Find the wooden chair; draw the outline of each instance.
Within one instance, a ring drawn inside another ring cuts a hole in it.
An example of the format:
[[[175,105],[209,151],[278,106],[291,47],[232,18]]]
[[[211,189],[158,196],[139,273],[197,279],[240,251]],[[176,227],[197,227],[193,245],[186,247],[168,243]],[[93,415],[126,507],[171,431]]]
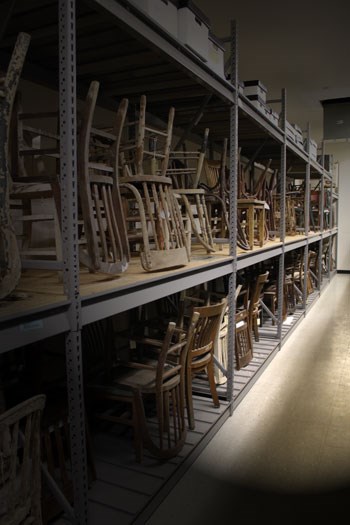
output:
[[[79,200],[80,206],[79,227],[80,260],[92,272],[98,272],[113,275],[121,273],[127,269],[130,256],[126,233],[126,228],[117,175],[118,167],[120,137],[127,111],[128,101],[124,98],[120,104],[116,115],[113,134],[93,127],[93,120],[99,88],[99,82],[93,81],[90,85],[81,118],[78,141],[78,166]]]
[[[144,447],[158,459],[168,459],[178,454],[185,442],[186,430],[184,407],[186,362],[188,349],[199,314],[194,313],[187,331],[179,330],[174,322],[169,322],[163,341],[149,338],[140,338],[137,343],[142,343],[144,360],[140,361],[119,362],[112,370],[109,378],[105,375],[89,382],[88,387],[89,395],[100,402],[95,412],[96,418],[131,427],[134,431],[134,444],[137,461],[142,462]],[[154,357],[147,356],[147,349],[152,351]]]
[[[38,395],[22,402],[0,415],[0,456],[1,460],[0,483],[0,525],[14,525],[28,523],[42,524],[41,511],[41,478],[40,455],[40,427],[41,415],[45,405],[45,395]]]
[[[174,108],[170,108],[166,128],[162,129],[151,126],[146,122],[146,98],[143,94],[140,100],[140,107],[138,115],[135,120],[129,119],[125,127],[128,135],[121,145],[120,183],[127,226],[127,234],[131,252],[140,255],[142,267],[147,271],[154,271],[186,265],[190,259],[190,255],[186,242],[186,238],[183,221],[178,204],[172,191],[172,180],[166,173],[172,136],[174,113]]]
[[[201,180],[198,186],[206,191],[205,199],[212,236],[215,243],[219,243],[219,249],[222,249],[222,242],[228,242],[229,232],[228,202],[229,198],[228,191],[226,187],[226,168],[227,146],[227,139],[224,138],[221,156],[219,160],[204,158],[203,168],[205,181]]]
[[[43,524],[47,524],[64,512],[68,515],[72,514],[71,506],[74,502],[72,470],[72,460],[70,446],[70,431],[69,416],[67,406],[62,404],[62,398],[55,402],[55,403],[48,401],[42,418],[41,431],[41,458],[44,475],[42,481],[42,494],[41,498],[42,508],[42,516]],[[88,425],[86,425],[87,461],[88,459],[88,481],[90,483],[96,479],[96,471]]]
[[[245,309],[236,311],[235,320],[235,355],[236,369],[239,370],[249,364],[249,363],[253,357],[253,348],[251,335],[251,331],[249,325],[249,315],[247,309]]]
[[[258,275],[256,278],[254,283],[250,284],[249,301],[248,309],[249,317],[249,328],[253,331],[254,335],[255,341],[259,341],[258,319],[259,319],[261,312],[261,302],[263,295],[263,288],[268,280],[269,272],[267,271]]]
[[[214,369],[214,346],[218,336],[223,317],[227,304],[227,300],[225,297],[222,301],[216,304],[211,304],[207,306],[192,306],[192,311],[199,312],[199,319],[194,330],[194,335],[188,350],[186,381],[186,403],[189,426],[192,430],[195,426],[192,393],[192,382],[194,377],[203,372],[207,373],[207,379],[209,384],[214,406],[219,407],[220,404],[216,388]]]
[[[4,298],[12,292],[18,283],[21,275],[21,264],[15,231],[10,214],[10,194],[11,180],[9,150],[9,139],[13,105],[25,58],[29,46],[30,36],[25,33],[20,33],[17,38],[8,68],[4,77],[0,79],[0,135],[3,139],[0,145],[0,259],[1,263],[0,270],[0,299]]]
[[[198,151],[171,151],[169,166],[166,173],[172,179],[174,187],[174,193],[177,198],[182,210],[182,215],[187,226],[188,242],[188,248],[190,251],[192,243],[197,242],[205,248],[208,253],[215,252],[215,248],[212,234],[210,221],[206,204],[206,191],[198,186],[206,153],[209,131],[206,127],[203,137],[202,144]]]
[[[250,250],[253,250],[254,245],[263,246],[266,238],[265,233],[265,201],[254,199],[243,198],[245,199],[238,199],[237,203],[239,220],[240,224],[244,221],[246,234]]]
[[[17,92],[13,114],[11,134],[11,172],[12,182],[10,196],[10,203],[12,218],[17,230],[17,238],[23,267],[42,268],[48,267],[47,261],[57,262],[57,268],[62,260],[61,221],[61,204],[59,180],[59,172],[60,168],[59,157],[60,150],[58,112],[41,112],[23,113],[21,105],[21,94]],[[40,128],[34,124],[40,119]]]

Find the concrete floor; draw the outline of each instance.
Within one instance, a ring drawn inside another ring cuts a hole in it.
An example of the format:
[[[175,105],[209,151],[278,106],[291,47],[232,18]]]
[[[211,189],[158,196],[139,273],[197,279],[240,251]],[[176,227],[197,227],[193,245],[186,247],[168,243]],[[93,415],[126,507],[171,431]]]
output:
[[[339,274],[332,281],[274,359],[210,443],[148,521],[147,525],[190,525],[226,522],[239,524],[297,524],[298,520],[312,524],[330,523],[331,525],[343,522],[350,504],[350,275]]]

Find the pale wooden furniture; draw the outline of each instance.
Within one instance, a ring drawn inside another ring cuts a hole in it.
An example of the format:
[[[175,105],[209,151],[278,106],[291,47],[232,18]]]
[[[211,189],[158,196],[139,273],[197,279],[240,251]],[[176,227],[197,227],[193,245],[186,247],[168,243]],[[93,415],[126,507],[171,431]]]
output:
[[[22,525],[26,523],[42,524],[41,511],[41,502],[40,427],[41,415],[44,408],[46,399],[44,395],[38,395],[22,402],[0,415],[0,457],[1,461],[0,480],[0,525]]]
[[[204,158],[203,169],[203,176],[199,184],[200,187],[206,190],[206,194],[205,199],[208,212],[209,222],[213,239],[215,243],[219,243],[219,249],[222,250],[224,242],[228,242],[229,234],[229,216],[228,212],[229,206],[229,199],[228,188],[226,188],[226,178],[227,138],[224,138],[220,159],[216,160],[208,158]]]
[[[12,182],[10,196],[10,204],[12,215],[12,219],[16,227],[17,238],[23,267],[45,268],[46,261],[62,261],[62,248],[60,223],[61,209],[59,178],[60,165],[59,158],[60,153],[58,112],[41,112],[23,113],[21,105],[21,93],[18,92],[15,100],[11,131],[11,168]]]
[[[184,410],[186,361],[188,350],[199,315],[195,312],[186,331],[177,328],[174,322],[169,323],[163,340],[142,337],[136,340],[136,344],[142,344],[144,359],[140,361],[117,362],[109,372],[89,381],[88,388],[89,395],[100,402],[95,411],[95,416],[103,420],[133,428],[134,434],[134,444],[137,461],[142,462],[144,447],[158,459],[168,459],[178,454],[184,445],[186,434],[185,414]]]
[[[0,259],[1,263],[0,270],[0,299],[5,297],[13,291],[18,283],[21,273],[21,265],[19,252],[14,228],[10,214],[10,202],[11,180],[9,150],[9,140],[12,112],[15,97],[25,58],[30,42],[30,36],[25,33],[20,33],[17,38],[8,68],[4,77],[0,79],[0,134],[2,138],[0,146]]]
[[[120,135],[127,112],[128,101],[124,98],[120,103],[115,118],[114,133],[101,131],[93,127],[93,121],[99,88],[99,82],[93,81],[90,85],[81,117],[78,141],[78,180],[80,212],[79,217],[79,236],[80,260],[92,272],[97,272],[113,275],[122,273],[127,269],[130,256],[126,233],[126,229],[117,175],[118,167]]]
[[[169,161],[169,166],[167,170],[167,175],[172,178],[174,189],[174,194],[177,198],[186,224],[188,250],[190,251],[192,243],[196,242],[205,248],[207,253],[215,252],[215,247],[212,232],[211,224],[208,213],[206,202],[206,191],[198,186],[206,153],[209,131],[206,127],[203,137],[201,147],[196,151],[179,150],[171,151]]]
[[[187,245],[183,221],[179,207],[172,191],[172,181],[167,172],[174,117],[174,108],[169,109],[168,120],[164,128],[149,125],[146,113],[146,96],[142,95],[140,101],[139,113],[135,119],[130,118],[125,126],[124,135],[120,150],[120,184],[127,227],[127,233],[131,254],[140,255],[142,267],[147,271],[154,271],[186,265],[189,261],[190,255]]]
[[[246,199],[238,199],[237,202],[239,221],[241,225],[244,220],[245,224],[245,229],[250,250],[253,250],[255,244],[262,248],[265,241],[265,201],[261,201],[256,199]]]

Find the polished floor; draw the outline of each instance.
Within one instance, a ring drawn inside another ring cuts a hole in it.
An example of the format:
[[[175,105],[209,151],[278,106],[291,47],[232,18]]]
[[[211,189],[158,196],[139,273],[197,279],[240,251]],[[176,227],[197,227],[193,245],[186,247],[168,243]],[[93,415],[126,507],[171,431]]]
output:
[[[350,498],[350,274],[337,274],[303,320],[285,343],[281,350],[212,440],[147,522],[147,525],[192,525],[221,523],[286,525],[302,523],[317,524],[328,523],[332,525],[342,523],[348,513]]]

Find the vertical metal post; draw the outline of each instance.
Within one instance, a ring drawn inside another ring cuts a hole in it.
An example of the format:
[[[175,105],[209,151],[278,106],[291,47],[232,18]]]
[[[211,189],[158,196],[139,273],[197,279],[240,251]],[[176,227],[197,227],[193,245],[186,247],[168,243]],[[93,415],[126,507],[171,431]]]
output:
[[[69,318],[70,322],[70,332],[66,334],[66,365],[72,470],[74,497],[74,511],[78,525],[83,525],[87,523],[87,477],[83,387],[82,366],[81,331],[81,302],[79,292],[79,261],[77,227],[78,192],[77,183],[77,159],[76,78],[76,67],[75,0],[59,0],[59,86],[60,108],[60,179],[62,203],[63,272],[64,290],[70,302]]]
[[[305,182],[304,209],[304,226],[305,234],[307,238],[307,242],[304,251],[304,269],[303,302],[303,309],[306,310],[307,292],[307,267],[309,244],[310,215],[310,174],[311,170],[310,157],[310,122],[307,125],[307,148],[308,158],[306,166]]]
[[[235,88],[234,103],[230,108],[230,202],[229,207],[230,229],[230,254],[233,258],[233,265],[232,272],[229,277],[229,307],[228,330],[228,364],[227,387],[227,398],[230,404],[230,413],[232,416],[233,408],[233,402],[234,370],[235,362],[234,358],[235,342],[235,309],[236,305],[235,300],[236,279],[237,265],[237,188],[238,136],[238,38],[236,21],[231,21],[231,59],[230,63],[231,77],[231,82]]]
[[[279,258],[278,279],[278,316],[277,337],[281,346],[283,314],[284,290],[284,268],[285,246],[286,227],[285,222],[286,185],[286,89],[283,87],[282,91],[281,126],[284,133],[284,138],[281,147],[280,187],[280,239],[282,243],[282,253]]]

